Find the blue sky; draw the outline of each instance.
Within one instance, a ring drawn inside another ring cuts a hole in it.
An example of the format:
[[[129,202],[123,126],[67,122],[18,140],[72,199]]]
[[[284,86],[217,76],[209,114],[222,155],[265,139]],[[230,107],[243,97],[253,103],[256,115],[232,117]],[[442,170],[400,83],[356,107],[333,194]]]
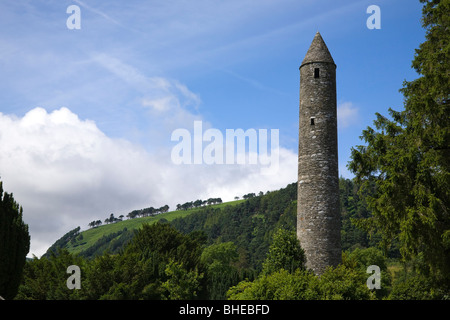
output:
[[[361,131],[372,123],[376,112],[386,115],[388,108],[402,110],[403,98],[399,91],[403,81],[418,77],[411,68],[414,51],[424,40],[425,31],[421,27],[421,3],[409,0],[332,1],[328,0],[227,0],[160,1],[76,0],[21,1],[1,0],[0,5],[0,174],[6,191],[13,192],[17,201],[24,206],[24,219],[30,226],[32,237],[32,253],[39,255],[60,236],[79,225],[85,228],[90,221],[106,218],[111,211],[119,215],[141,207],[171,205],[200,198],[221,197],[228,200],[246,193],[279,189],[296,180],[296,163],[298,135],[299,66],[316,32],[320,31],[337,65],[340,175],[352,178],[346,167],[352,146],[360,144]],[[202,120],[205,127],[216,128],[225,134],[225,129],[278,129],[280,136],[280,171],[275,175],[262,177],[254,166],[187,165],[177,166],[171,163],[170,152],[174,145],[170,135],[177,127],[192,130],[194,120]],[[379,5],[381,12],[381,29],[369,30],[366,26],[369,5]],[[78,5],[81,12],[81,29],[69,30],[66,25],[69,5]]]

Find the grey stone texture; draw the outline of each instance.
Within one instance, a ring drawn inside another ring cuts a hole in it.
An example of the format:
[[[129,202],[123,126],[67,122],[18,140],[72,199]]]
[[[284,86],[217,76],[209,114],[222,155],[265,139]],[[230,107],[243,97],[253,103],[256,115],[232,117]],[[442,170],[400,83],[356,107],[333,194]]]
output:
[[[307,258],[306,266],[320,276],[328,266],[334,266],[341,263],[339,190],[336,94],[336,66],[328,49],[319,32],[317,32],[307,53],[300,67],[300,99],[299,132],[298,179],[297,235]]]

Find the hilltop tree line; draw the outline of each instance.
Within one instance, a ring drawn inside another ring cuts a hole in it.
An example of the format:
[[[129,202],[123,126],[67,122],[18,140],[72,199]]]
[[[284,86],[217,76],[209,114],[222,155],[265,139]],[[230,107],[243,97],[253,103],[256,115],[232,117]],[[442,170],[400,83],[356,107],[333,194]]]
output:
[[[152,216],[163,213],[168,212],[170,207],[168,205],[164,205],[163,207],[157,208],[151,207],[138,210],[134,210],[127,214],[127,218],[133,219],[139,217],[145,217]]]
[[[185,202],[185,203],[176,205],[176,210],[187,210],[189,209],[202,207],[208,205],[221,204],[223,199],[219,198],[210,198],[206,200],[202,200],[198,199],[194,201]]]
[[[206,200],[204,200],[198,199],[194,201],[185,202],[185,203],[176,205],[176,210],[188,210],[194,208],[198,208],[203,207],[207,205],[211,205],[220,204],[223,202],[221,198],[210,198]],[[245,195],[244,194],[243,199],[248,199],[256,196],[256,194],[254,193],[249,193]],[[240,198],[237,196],[233,199],[237,200]],[[263,195],[262,191],[261,193],[260,191],[259,195]]]
[[[168,211],[170,207],[168,205],[164,205],[163,207],[157,208],[152,207],[136,210],[134,210],[130,212],[125,216],[129,218],[130,219],[132,219],[142,217],[154,216],[158,214],[164,213]],[[115,217],[113,212],[111,213],[109,217],[104,220],[104,223],[108,224],[123,221],[124,215],[120,215],[119,217]],[[92,228],[93,227],[97,227],[103,224],[101,220],[94,220],[89,223],[88,226]]]
[[[128,213],[126,217],[130,219],[152,216],[163,213],[168,212],[170,207],[167,205],[157,208],[151,207],[142,209],[134,210]],[[185,202],[185,203],[176,205],[176,210],[188,210],[194,208],[198,208],[203,207],[207,205],[211,205],[220,204],[223,202],[221,198],[210,198],[206,200],[198,199],[194,201]],[[112,212],[109,217],[104,220],[104,223],[109,224],[117,222],[122,221],[125,215],[121,215],[116,218]],[[92,228],[97,227],[103,224],[102,220],[94,220],[87,225]],[[255,193],[250,193],[243,196],[243,199],[248,199],[256,196]],[[239,199],[239,197],[235,197],[235,199]],[[259,193],[262,195],[262,192]]]

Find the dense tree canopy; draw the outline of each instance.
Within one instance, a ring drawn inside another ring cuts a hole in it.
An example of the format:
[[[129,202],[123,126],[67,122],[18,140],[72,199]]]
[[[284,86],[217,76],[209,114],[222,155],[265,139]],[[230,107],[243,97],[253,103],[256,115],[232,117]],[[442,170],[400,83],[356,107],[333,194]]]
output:
[[[370,187],[376,192],[367,196],[366,200],[373,216],[360,222],[359,225],[382,236],[383,243],[386,247],[394,241],[399,241],[402,257],[408,260],[423,254],[430,272],[444,276],[450,273],[450,131],[449,103],[450,99],[450,62],[450,18],[450,0],[420,0],[424,3],[422,23],[426,31],[426,41],[417,49],[412,66],[420,76],[412,81],[405,81],[401,90],[405,98],[403,111],[395,111],[389,108],[390,118],[377,113],[377,118],[374,122],[375,128],[369,127],[363,131],[362,138],[367,144],[353,148],[349,168],[356,176],[356,181],[360,186],[360,193],[366,193]]]
[[[290,231],[283,229],[278,229],[274,235],[272,243],[267,254],[266,260],[263,264],[262,274],[269,274],[282,269],[292,272],[298,269],[305,269],[304,265],[306,261],[303,249],[301,247],[295,231]]]
[[[76,256],[64,250],[64,244],[82,236],[78,228],[70,232],[44,257],[27,262],[24,269],[24,278],[16,299],[255,299],[380,299],[390,297],[397,298],[445,298],[445,287],[440,288],[426,276],[411,272],[411,266],[407,266],[392,282],[386,258],[380,250],[370,246],[378,244],[352,224],[352,220],[361,216],[370,216],[363,202],[355,193],[358,187],[349,180],[341,179],[341,206],[344,213],[341,233],[359,235],[346,237],[345,242],[347,248],[343,255],[343,264],[329,270],[319,279],[312,273],[304,269],[304,258],[295,233],[296,201],[296,185],[292,184],[283,189],[252,198],[238,204],[216,208],[207,206],[195,213],[172,221],[143,226],[138,233],[124,229],[110,235],[105,235],[92,247],[92,251]],[[69,290],[66,286],[67,266],[75,264],[81,268],[81,290]],[[381,268],[381,290],[368,290],[366,267],[373,264]],[[112,250],[117,242],[120,246]],[[426,286],[418,286],[415,281]]]
[[[22,276],[22,270],[26,260],[26,255],[28,254],[30,246],[30,236],[28,230],[28,225],[23,222],[23,209],[14,199],[13,195],[3,191],[2,182],[0,181],[0,269],[0,296],[6,299],[12,299],[16,295]]]

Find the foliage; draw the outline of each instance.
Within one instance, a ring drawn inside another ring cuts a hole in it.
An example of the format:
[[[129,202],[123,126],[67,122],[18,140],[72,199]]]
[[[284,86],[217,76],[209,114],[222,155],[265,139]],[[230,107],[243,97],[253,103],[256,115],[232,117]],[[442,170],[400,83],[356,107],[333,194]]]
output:
[[[281,228],[294,231],[296,224],[296,212],[297,184],[293,183],[284,188],[277,191],[267,192],[264,196],[262,192],[248,200],[243,200],[195,209],[174,211],[158,215],[126,220],[115,223],[93,228],[80,233],[78,228],[71,231],[55,242],[46,255],[51,251],[56,252],[58,248],[67,248],[70,252],[77,253],[87,258],[91,259],[107,250],[111,253],[117,253],[121,251],[134,235],[134,230],[141,228],[144,222],[152,223],[166,219],[179,230],[186,233],[196,230],[202,230],[208,235],[208,244],[231,241],[235,244],[239,255],[238,262],[240,272],[254,273],[248,269],[261,270],[272,236],[276,229]],[[376,239],[370,239],[366,232],[358,228],[352,223],[352,219],[370,215],[363,199],[356,194],[357,187],[351,180],[340,178],[341,194],[342,230],[342,249],[371,246],[376,244]]]
[[[160,286],[168,292],[167,299],[174,300],[184,300],[193,299],[197,297],[197,292],[200,287],[200,281],[203,277],[203,274],[198,273],[197,269],[188,271],[183,267],[183,263],[178,263],[171,259],[165,270],[165,273],[168,278],[166,282],[162,283]]]
[[[61,249],[56,254],[52,253],[49,257],[36,258],[26,264],[24,271],[24,279],[16,299],[154,299],[186,297],[185,286],[189,287],[189,294],[197,294],[200,288],[201,272],[198,272],[200,256],[205,237],[198,233],[183,235],[168,224],[157,223],[152,225],[145,225],[136,235],[123,252],[117,255],[112,255],[106,252],[92,260],[87,260],[79,256],[70,254],[67,250]],[[81,268],[82,280],[81,290],[69,290],[66,285],[67,275],[66,270],[69,265],[77,265]]]
[[[56,253],[51,253],[49,257],[39,259],[35,257],[30,261],[26,263],[23,272],[23,279],[17,295],[14,299],[23,300],[66,300],[81,299],[78,290],[68,290],[66,284],[67,279],[69,275],[66,268],[71,265],[76,265],[80,267],[82,274],[85,269],[85,264],[83,259],[72,255],[66,250],[61,249]]]
[[[304,269],[306,260],[303,249],[301,247],[295,231],[290,231],[283,229],[278,229],[273,237],[273,241],[269,249],[266,260],[263,264],[262,274],[269,274],[279,270],[284,269],[290,272],[294,272],[297,268]]]
[[[449,22],[450,0],[420,0],[423,4],[423,25],[426,30],[426,40],[417,50],[411,66],[420,74],[414,81],[405,81],[401,90],[405,98],[403,111],[389,110],[390,118],[377,113],[374,128],[369,127],[361,133],[366,145],[353,147],[349,169],[356,175],[353,181],[341,178],[339,182],[342,224],[343,263],[335,267],[329,267],[319,278],[304,268],[304,256],[295,235],[297,196],[297,184],[293,183],[277,191],[244,194],[244,200],[232,205],[204,206],[222,202],[220,198],[192,201],[177,205],[177,211],[168,212],[168,205],[157,209],[152,207],[129,212],[127,222],[111,214],[102,227],[100,219],[89,224],[96,228],[80,233],[79,227],[69,232],[54,244],[42,258],[35,258],[25,263],[25,257],[29,249],[28,226],[22,222],[22,210],[9,193],[3,193],[0,181],[0,255],[3,259],[0,265],[0,294],[6,298],[27,299],[224,299],[376,299],[450,299],[450,235],[449,194],[450,186],[449,161],[450,157],[449,132],[449,55],[450,43]],[[68,265],[78,265],[82,272],[82,290],[69,290],[66,286]],[[381,290],[368,290],[366,283],[368,276],[366,269],[371,264],[381,268]],[[392,281],[386,257],[395,258],[401,256],[405,267]],[[23,267],[22,283],[17,289]]]
[[[362,254],[368,250],[358,250],[351,257],[343,260],[353,262],[340,265],[334,268],[328,267],[320,278],[304,268],[305,259],[303,251],[300,247],[295,232],[279,229],[275,234],[266,259],[263,264],[263,269],[259,277],[254,282],[244,281],[233,287],[226,293],[231,300],[250,299],[266,299],[270,300],[287,299],[306,300],[317,299],[334,300],[353,299],[357,300],[374,298],[374,294],[370,292],[366,285],[367,274],[360,268],[361,264],[383,262],[372,249],[369,254]]]
[[[13,195],[3,191],[2,183],[0,180],[0,255],[1,259],[0,268],[0,295],[5,299],[12,299],[16,295],[22,276],[22,271],[26,261],[26,255],[28,254],[30,245],[30,237],[28,229],[28,225],[23,222],[23,209],[14,199]]]
[[[343,253],[343,263],[335,268],[329,268],[320,278],[304,269],[304,257],[295,234],[296,204],[296,183],[283,189],[254,197],[231,206],[223,204],[221,208],[205,207],[176,220],[162,222],[165,214],[158,218],[160,222],[142,225],[137,231],[116,229],[132,236],[112,253],[111,249],[119,237],[105,235],[95,255],[83,256],[70,254],[66,249],[28,262],[24,270],[24,278],[16,299],[249,299],[374,299],[423,297],[428,298],[445,298],[449,291],[427,278],[427,274],[418,274],[427,286],[422,288],[409,279],[417,275],[406,274],[392,283],[385,254],[377,248],[364,246],[376,242],[363,232],[361,237],[347,238],[349,249]],[[341,178],[340,184],[348,186],[341,200],[342,207],[348,214],[343,217],[343,232],[358,232],[351,222],[358,212],[365,212],[364,199],[358,199],[355,193],[358,188],[350,181]],[[80,265],[82,272],[81,290],[69,290],[66,286],[67,277],[66,268],[70,264]],[[366,283],[369,274],[365,272],[369,265],[378,265],[381,269],[381,290],[368,290]],[[86,231],[71,238],[77,241],[82,234],[85,240],[90,237]],[[87,230],[97,233],[109,225]],[[417,269],[423,270],[423,262],[417,261]],[[115,228],[130,220],[116,223]]]
[[[236,246],[233,242],[226,242],[222,243],[219,243],[206,247],[201,254],[201,262],[206,268],[206,272],[207,278],[206,287],[210,299],[216,300],[217,299],[225,299],[225,294],[229,287],[239,282],[240,278],[240,274],[238,269],[235,265],[239,257]]]
[[[313,273],[298,269],[295,272],[291,273],[283,269],[281,269],[273,273],[262,275],[252,282],[246,281],[241,282],[235,286],[230,288],[227,294],[228,299],[233,300],[311,300],[319,298],[319,294],[315,289],[317,285],[318,279]]]
[[[82,295],[82,299],[170,299],[181,295],[175,284],[180,282],[183,277],[198,275],[198,289],[195,296],[202,299],[225,299],[227,290],[244,280],[253,281],[264,267],[264,274],[274,273],[284,268],[292,272],[297,268],[303,268],[304,258],[295,234],[297,185],[293,183],[282,189],[251,197],[247,200],[237,201],[232,205],[226,204],[203,207],[195,212],[181,211],[162,214],[157,217],[149,217],[124,221],[91,229],[80,233],[78,228],[68,233],[58,243],[62,248],[81,246],[85,243],[91,243],[86,250],[81,251],[79,255],[90,260],[84,260]],[[161,222],[165,218],[173,215],[183,216],[168,223],[154,225],[138,224],[142,229],[135,229],[129,223],[136,223],[141,219],[157,219]],[[169,278],[169,274],[178,270],[181,277]],[[356,195],[350,190],[342,200]],[[351,180],[341,179],[342,184],[351,185]],[[362,246],[366,243],[350,243],[349,246]],[[349,200],[342,204],[347,211]],[[117,231],[109,233],[104,232],[112,228]],[[349,220],[354,215],[349,214],[345,219]]]
[[[194,208],[198,208],[206,205],[210,205],[221,204],[223,199],[219,198],[208,198],[210,199],[204,200],[198,199],[194,201],[190,201],[183,204],[177,204],[176,206],[176,210],[188,210]]]
[[[341,246],[343,251],[360,247],[366,247],[375,246],[379,240],[379,235],[370,237],[368,233],[355,225],[354,221],[364,218],[369,218],[371,214],[365,201],[366,195],[361,195],[357,192],[359,186],[349,179],[345,179],[341,177],[339,180],[340,202],[341,224]],[[372,189],[369,193],[373,193]]]
[[[424,255],[420,253],[413,259],[406,262],[402,262],[402,267],[393,275],[392,288],[387,299],[396,300],[450,300],[450,283],[446,277],[444,276],[437,277],[431,274],[427,266]]]
[[[363,249],[357,248],[350,252],[343,252],[343,264],[354,267],[360,268],[365,270],[368,266],[373,265],[377,265],[381,271],[387,271],[387,263],[386,258],[383,254],[382,251],[374,247]]]
[[[113,286],[116,278],[116,274],[115,270],[117,265],[119,256],[113,256],[106,252],[103,255],[99,256],[92,260],[86,260],[87,266],[84,273],[82,273],[82,280],[81,289],[85,299],[94,300],[103,299],[107,298],[107,294]]]
[[[103,236],[99,239],[93,245],[89,247],[85,250],[80,253],[80,256],[88,258],[96,257],[104,253],[102,252],[116,253],[120,252],[133,237],[134,235],[134,230],[129,230],[125,227],[124,229],[113,233],[109,234]],[[82,236],[82,234],[79,235]]]
[[[70,242],[74,243],[77,237],[80,233],[80,228],[78,225],[78,227],[72,230],[71,230],[65,234],[59,239],[48,249],[44,255],[44,256],[49,257],[50,257],[52,253],[56,255],[59,250],[60,249],[65,248],[66,245]]]
[[[392,290],[390,293],[388,298],[391,300],[435,300],[450,299],[450,288],[447,283],[446,289],[442,284],[437,284],[432,278],[424,276],[425,275],[415,274],[399,281],[394,285]]]
[[[361,136],[368,145],[353,147],[349,169],[356,175],[355,179],[362,195],[374,187],[374,193],[367,196],[366,200],[373,216],[361,220],[358,225],[368,231],[382,235],[382,244],[385,249],[394,241],[398,240],[401,256],[406,260],[410,260],[422,253],[425,257],[428,267],[435,277],[448,277],[450,270],[450,248],[448,237],[450,230],[450,215],[449,211],[450,193],[450,138],[449,95],[450,90],[449,71],[449,54],[450,44],[449,21],[450,1],[423,0],[423,25],[426,30],[426,40],[416,51],[412,66],[420,76],[411,82],[405,81],[401,90],[405,98],[403,111],[395,111],[389,108],[391,119],[376,113],[377,118],[374,122],[375,129],[368,127]]]
[[[187,233],[197,230],[201,230],[205,232],[208,238],[208,244],[232,241],[236,246],[239,253],[239,259],[242,268],[251,268],[257,270],[262,269],[262,263],[268,250],[272,234],[278,227],[285,226],[291,230],[295,230],[296,212],[297,184],[293,183],[282,189],[268,193],[264,195],[252,197],[233,206],[227,205],[221,208],[209,207],[205,207],[201,210],[183,218],[173,220],[171,224],[180,231]]]
[[[352,251],[343,252],[342,260],[343,260],[342,264],[350,268],[359,270],[361,272],[365,273],[366,278],[371,275],[367,273],[367,267],[374,265],[380,268],[381,285],[381,289],[374,289],[373,291],[378,299],[386,298],[388,295],[391,288],[392,278],[390,273],[388,270],[388,265],[386,257],[383,252],[375,247],[370,247],[365,249],[357,248]]]
[[[321,275],[316,289],[319,293],[319,299],[328,300],[366,300],[375,298],[373,292],[370,291],[366,285],[367,275],[364,271],[346,266],[342,264],[335,267],[328,267],[325,272]]]
[[[144,225],[123,252],[116,258],[112,276],[114,281],[108,292],[99,298],[106,299],[161,299],[165,297],[175,298],[181,294],[182,289],[176,290],[175,283],[187,280],[181,277],[184,271],[189,280],[196,273],[198,268],[202,245],[206,239],[200,234],[183,235],[168,224],[162,223],[158,223],[151,225]],[[201,279],[200,275],[194,279]],[[167,269],[169,264],[173,265]]]
[[[150,224],[165,221],[170,221],[179,217],[187,216],[198,210],[193,209],[186,211],[173,211],[152,216],[124,220],[109,224],[104,224],[101,226],[85,230],[74,236],[67,238],[66,235],[56,241],[52,246],[52,251],[57,252],[57,248],[66,248],[69,252],[78,254],[91,259],[105,250],[108,250],[112,253],[117,253],[124,248],[130,239],[134,236],[134,232],[140,229],[146,223]],[[109,239],[110,243],[105,242],[105,239]],[[116,233],[116,237],[112,236]],[[217,207],[222,206],[217,204]]]
[[[236,286],[230,288],[227,294],[230,300],[338,300],[361,300],[372,299],[375,297],[366,286],[366,276],[363,272],[341,265],[335,268],[329,267],[320,278],[309,271],[297,269],[295,272],[291,273],[283,269],[281,269],[271,274],[262,275],[252,282],[247,281],[241,282]]]
[[[130,218],[131,219],[133,219],[137,217],[145,217],[157,215],[159,214],[168,212],[169,208],[168,204],[158,208],[151,207],[138,210],[134,210],[127,214],[126,216]],[[112,220],[114,221],[109,221],[112,222],[116,222],[116,220]]]

